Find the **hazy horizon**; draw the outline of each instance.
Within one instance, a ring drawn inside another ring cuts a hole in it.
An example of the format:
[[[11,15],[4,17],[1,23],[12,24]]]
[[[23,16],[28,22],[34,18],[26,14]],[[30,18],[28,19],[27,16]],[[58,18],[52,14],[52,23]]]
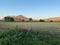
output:
[[[33,18],[44,18],[55,17],[59,17],[60,15],[60,0],[0,0],[0,18],[6,16],[13,16],[22,14],[22,15]]]

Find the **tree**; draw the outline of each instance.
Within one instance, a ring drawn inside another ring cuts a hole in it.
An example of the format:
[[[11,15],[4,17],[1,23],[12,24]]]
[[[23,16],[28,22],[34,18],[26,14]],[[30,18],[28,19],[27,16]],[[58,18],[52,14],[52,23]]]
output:
[[[21,21],[24,22],[24,19]]]
[[[11,17],[4,17],[5,21],[9,22],[10,21],[11,22],[15,20]]]
[[[50,22],[53,22],[51,19]]]
[[[10,18],[10,21],[13,22],[15,20],[12,18]]]
[[[41,19],[40,18],[39,22],[45,22],[45,20]]]
[[[5,21],[9,21],[9,17],[4,17]]]
[[[32,21],[32,18],[29,18],[29,21]]]

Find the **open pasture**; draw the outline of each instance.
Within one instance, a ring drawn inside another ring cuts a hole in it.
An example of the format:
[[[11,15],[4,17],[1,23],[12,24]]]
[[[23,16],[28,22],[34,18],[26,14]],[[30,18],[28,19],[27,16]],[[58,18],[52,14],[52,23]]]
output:
[[[60,32],[60,23],[58,22],[0,22],[0,29],[11,30],[16,30],[25,29],[32,30],[37,31],[35,30],[41,31],[45,31],[56,32]]]

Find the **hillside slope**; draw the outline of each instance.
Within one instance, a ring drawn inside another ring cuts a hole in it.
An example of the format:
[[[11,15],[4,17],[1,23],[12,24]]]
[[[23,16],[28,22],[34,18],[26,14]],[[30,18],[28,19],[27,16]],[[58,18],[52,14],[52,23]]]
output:
[[[60,21],[60,17],[52,17],[54,18],[49,18],[45,20],[51,21],[49,20],[56,21]]]

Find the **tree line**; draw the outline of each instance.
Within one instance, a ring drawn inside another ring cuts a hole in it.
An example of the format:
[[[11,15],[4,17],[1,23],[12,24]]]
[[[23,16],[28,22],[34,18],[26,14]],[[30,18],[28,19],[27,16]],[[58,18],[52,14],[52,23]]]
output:
[[[4,20],[7,22],[14,22],[15,21],[14,18],[10,17],[4,17]],[[34,21],[35,22],[47,22],[45,20],[41,19],[38,21]],[[33,18],[32,20],[32,18],[29,18],[29,22],[33,22]],[[24,18],[23,20],[20,21],[25,22]],[[51,19],[50,22],[53,22]]]

